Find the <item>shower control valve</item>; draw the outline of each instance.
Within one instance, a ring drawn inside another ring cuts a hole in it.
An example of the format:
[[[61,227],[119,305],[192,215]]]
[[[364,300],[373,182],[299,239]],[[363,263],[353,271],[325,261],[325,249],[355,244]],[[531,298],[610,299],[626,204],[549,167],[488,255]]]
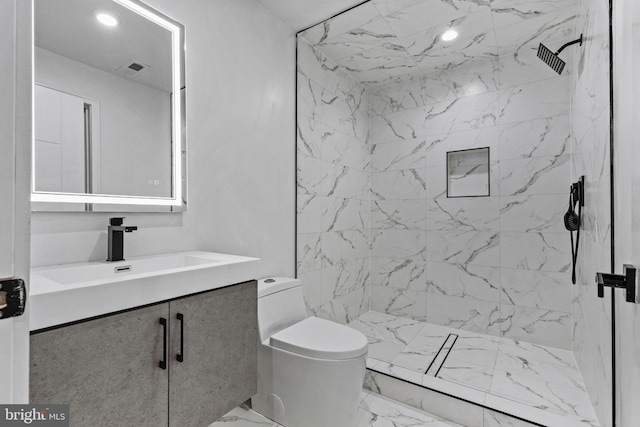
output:
[[[636,299],[638,284],[637,286],[638,277],[636,273],[636,267],[629,264],[624,264],[623,269],[623,274],[621,275],[602,273],[596,273],[596,281],[598,288],[598,297],[603,298],[604,296],[604,287],[621,288],[626,289],[626,301],[632,303],[636,303]]]

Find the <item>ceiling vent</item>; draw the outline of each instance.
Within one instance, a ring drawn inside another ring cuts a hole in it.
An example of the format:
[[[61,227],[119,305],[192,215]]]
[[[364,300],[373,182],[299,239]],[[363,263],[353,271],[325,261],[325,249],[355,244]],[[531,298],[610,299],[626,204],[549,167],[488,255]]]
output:
[[[136,72],[140,71],[146,67],[142,65],[137,63],[133,63],[129,65],[128,68],[135,71]]]
[[[116,69],[116,72],[120,74],[125,76],[132,77],[146,70],[150,66],[137,62],[132,61]]]

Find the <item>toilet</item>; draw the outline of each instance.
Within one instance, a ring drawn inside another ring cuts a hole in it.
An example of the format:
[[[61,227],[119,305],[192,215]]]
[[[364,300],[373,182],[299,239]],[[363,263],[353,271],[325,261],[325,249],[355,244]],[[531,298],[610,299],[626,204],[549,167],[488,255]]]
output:
[[[366,366],[367,339],[361,332],[338,323],[315,317],[307,317],[300,281],[296,279],[278,277],[258,280],[258,324],[261,342],[258,351],[258,393],[251,398],[252,409],[286,427],[348,427],[355,426]]]

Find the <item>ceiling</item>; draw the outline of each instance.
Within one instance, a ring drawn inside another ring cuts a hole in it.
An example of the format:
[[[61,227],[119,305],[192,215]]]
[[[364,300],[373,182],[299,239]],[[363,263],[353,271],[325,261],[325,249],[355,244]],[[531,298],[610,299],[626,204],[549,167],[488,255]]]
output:
[[[76,61],[110,73],[114,73],[154,88],[170,93],[172,89],[172,36],[170,31],[111,0],[34,0],[34,42],[36,46]],[[98,10],[108,11],[119,17],[120,23],[117,27],[109,28],[98,23],[93,13]],[[117,69],[124,70],[133,62],[145,65],[145,69],[134,75],[127,76]]]
[[[497,61],[502,55],[535,55],[540,42],[554,50],[574,37],[574,28],[580,0],[371,0],[329,20],[303,31],[299,35],[343,68],[357,80],[369,87],[387,85],[426,75],[430,76],[475,61]],[[300,3],[293,0],[260,0],[263,4],[269,3],[274,13],[283,13],[275,4]],[[459,35],[455,40],[446,43],[440,36],[447,29],[455,29]],[[309,10],[304,13],[305,24],[321,11],[313,12]],[[284,21],[296,19],[292,10],[291,15],[281,16]],[[334,8],[342,2],[334,1]],[[348,6],[347,0],[341,6]]]
[[[363,0],[255,0],[279,18],[296,32],[312,26],[350,8],[363,2]]]

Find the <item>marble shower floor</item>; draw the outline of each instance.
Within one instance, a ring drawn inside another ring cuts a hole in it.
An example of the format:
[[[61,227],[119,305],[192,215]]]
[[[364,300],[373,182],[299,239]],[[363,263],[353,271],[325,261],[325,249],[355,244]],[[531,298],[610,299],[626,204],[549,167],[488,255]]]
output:
[[[564,350],[450,328],[386,314],[369,311],[348,325],[365,334],[369,339],[368,369],[430,389],[449,394],[478,405],[493,409],[545,425],[569,425],[598,426],[581,374],[576,365],[572,352]]]
[[[358,412],[358,421],[356,427],[414,427],[418,426],[437,427],[465,427],[436,416],[399,403],[373,393],[363,391]],[[208,427],[254,427],[258,426],[269,427],[282,427],[280,425],[245,406],[239,406]]]

